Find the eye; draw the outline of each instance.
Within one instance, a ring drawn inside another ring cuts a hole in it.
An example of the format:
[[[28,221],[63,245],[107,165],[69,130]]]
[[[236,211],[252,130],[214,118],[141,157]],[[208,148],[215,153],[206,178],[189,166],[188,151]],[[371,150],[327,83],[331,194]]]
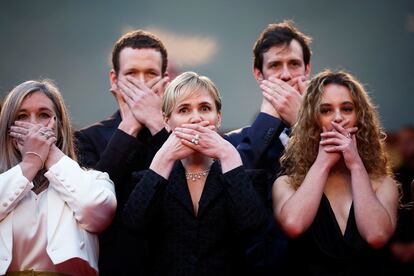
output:
[[[39,114],[39,118],[46,119],[50,118],[51,116],[49,113],[43,112]]]
[[[347,113],[352,113],[354,109],[353,107],[345,107],[344,106],[343,111]]]
[[[270,63],[268,66],[269,69],[274,69],[278,67],[279,65],[279,63]]]
[[[22,121],[22,120],[26,120],[28,117],[28,115],[23,113],[21,115],[20,113],[17,117],[17,120]]]
[[[210,106],[204,105],[206,106],[202,106],[201,108],[201,112],[202,111],[206,112],[211,110]]]
[[[331,111],[331,109],[327,108],[321,108],[320,111],[321,114],[325,115],[330,113]]]
[[[151,71],[146,74],[153,77],[157,77],[159,74],[158,73],[154,71]]]
[[[179,113],[187,113],[189,109],[187,107],[183,107],[179,109],[178,112]]]

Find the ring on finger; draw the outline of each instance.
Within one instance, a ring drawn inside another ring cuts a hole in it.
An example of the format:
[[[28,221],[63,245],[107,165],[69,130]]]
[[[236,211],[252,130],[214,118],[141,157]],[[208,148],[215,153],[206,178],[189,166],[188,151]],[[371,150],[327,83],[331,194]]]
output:
[[[193,144],[198,145],[199,143],[200,138],[199,134],[195,134],[191,141]]]
[[[351,139],[351,133],[349,131],[346,135],[347,138]]]

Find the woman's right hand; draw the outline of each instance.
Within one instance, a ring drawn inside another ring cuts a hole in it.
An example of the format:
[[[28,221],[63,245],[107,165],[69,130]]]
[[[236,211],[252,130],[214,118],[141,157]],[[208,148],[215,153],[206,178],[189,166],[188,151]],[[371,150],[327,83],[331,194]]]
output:
[[[166,179],[168,179],[175,161],[183,159],[194,153],[194,150],[182,144],[181,139],[177,137],[175,133],[173,132],[166,141],[161,148],[156,154],[153,159],[149,168]]]
[[[163,145],[160,150],[167,159],[174,161],[183,159],[194,153],[195,151],[191,148],[185,145],[181,142],[181,138],[179,138],[175,132],[174,130],[170,135],[166,142]]]
[[[338,162],[341,156],[341,153],[337,152],[328,152],[327,150],[332,145],[324,143],[324,141],[322,137],[321,138],[319,145],[318,153],[317,157],[316,162],[320,162],[320,164],[324,164],[325,165],[330,169]],[[323,132],[320,134],[328,132],[323,126]]]

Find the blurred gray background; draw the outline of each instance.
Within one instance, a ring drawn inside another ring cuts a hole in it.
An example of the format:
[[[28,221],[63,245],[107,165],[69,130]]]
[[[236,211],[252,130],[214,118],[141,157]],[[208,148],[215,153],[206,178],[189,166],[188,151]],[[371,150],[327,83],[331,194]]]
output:
[[[52,78],[61,90],[71,113],[75,127],[82,127],[107,117],[116,109],[116,104],[109,91],[108,73],[110,69],[109,58],[114,42],[126,31],[139,28],[151,30],[159,35],[166,44],[175,66],[181,71],[192,70],[209,77],[217,84],[223,96],[223,128],[229,130],[249,124],[258,111],[261,100],[261,94],[252,75],[252,47],[259,34],[267,24],[291,18],[301,30],[313,38],[312,76],[324,68],[344,69],[352,73],[366,86],[379,110],[382,122],[386,129],[392,131],[407,123],[414,123],[414,1],[326,1],[318,0],[260,1],[221,1],[217,0],[201,1],[180,0],[176,1],[63,1],[49,0],[27,1],[15,0],[0,2],[0,93],[2,97],[16,85],[26,80],[36,78]]]

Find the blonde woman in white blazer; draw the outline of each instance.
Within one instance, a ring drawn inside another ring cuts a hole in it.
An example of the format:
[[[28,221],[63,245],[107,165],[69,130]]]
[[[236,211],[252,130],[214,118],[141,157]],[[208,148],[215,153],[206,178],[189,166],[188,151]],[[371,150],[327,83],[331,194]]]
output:
[[[97,275],[98,251],[98,243],[97,234],[103,230],[110,224],[116,209],[116,199],[113,184],[106,173],[80,168],[76,161],[70,121],[60,91],[49,81],[27,81],[14,88],[6,97],[0,116],[0,275],[29,275],[29,273],[46,273],[41,275]]]

